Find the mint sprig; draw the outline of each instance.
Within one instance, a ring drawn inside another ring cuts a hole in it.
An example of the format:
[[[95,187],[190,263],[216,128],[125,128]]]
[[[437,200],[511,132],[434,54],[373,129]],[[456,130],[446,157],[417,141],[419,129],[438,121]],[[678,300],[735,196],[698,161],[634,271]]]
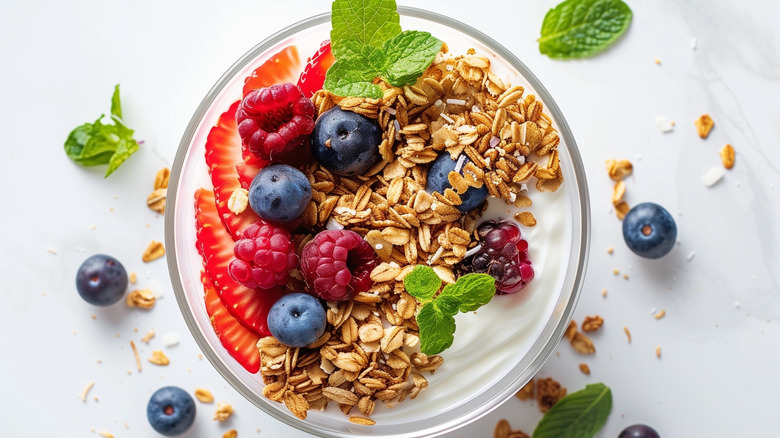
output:
[[[394,0],[335,0],[332,5],[332,15],[331,48],[336,61],[327,71],[323,88],[337,95],[373,98],[377,99],[382,97],[382,89],[374,82],[377,77],[393,86],[399,87],[413,84],[430,65],[441,48],[442,42],[427,32],[401,30],[399,14]]]
[[[621,36],[627,30],[632,18],[632,11],[622,0],[566,0],[548,11],[544,19],[539,40],[539,52],[553,59],[566,59],[583,58],[594,55],[604,50]]]
[[[454,340],[454,334],[456,327],[454,316],[459,312],[469,312],[474,311],[491,300],[495,293],[495,280],[491,275],[474,273],[461,276],[454,284],[448,284],[438,293],[442,282],[431,267],[418,264],[404,279],[404,285],[408,293],[414,297],[423,304],[417,316],[417,321],[420,331],[420,348],[422,352],[428,355],[438,354],[451,346]]]
[[[533,432],[533,438],[556,438],[560,437],[575,438],[592,438],[604,425],[611,411],[612,405],[612,396],[610,388],[601,383],[587,385],[584,389],[569,394],[562,398],[547,411]]]
[[[134,131],[126,126],[122,118],[122,112],[119,91],[119,85],[116,85],[111,100],[111,119],[114,124],[104,124],[102,121],[105,116],[103,113],[95,122],[82,124],[71,131],[64,144],[65,153],[75,162],[83,166],[93,166],[109,164],[105,175],[106,178],[112,173],[140,147],[133,137]]]

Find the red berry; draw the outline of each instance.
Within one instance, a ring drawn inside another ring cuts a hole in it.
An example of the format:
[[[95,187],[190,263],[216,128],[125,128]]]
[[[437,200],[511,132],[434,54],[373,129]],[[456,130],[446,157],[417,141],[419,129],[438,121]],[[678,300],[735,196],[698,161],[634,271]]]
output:
[[[308,149],[309,136],[314,128],[315,107],[309,98],[305,97],[295,85],[288,83],[284,83],[249,91],[242,100],[236,113],[236,120],[238,124],[238,131],[243,144],[248,148],[250,152],[259,158],[274,161],[282,156],[304,148]]]
[[[312,97],[316,92],[322,89],[327,71],[331,65],[336,61],[331,51],[330,40],[324,40],[319,49],[312,57],[308,59],[307,64],[304,70],[301,74],[298,80],[298,86],[306,97]]]
[[[370,274],[377,264],[377,257],[371,245],[355,232],[347,230],[326,230],[317,234],[314,239],[305,245],[301,257],[301,272],[309,288],[320,297],[326,300],[349,300],[359,292],[368,290],[372,285]]]
[[[291,239],[288,231],[262,220],[258,220],[244,229],[242,233],[242,238],[235,242],[234,251],[235,258],[231,261],[228,267],[228,272],[233,279],[244,286],[252,288],[270,289],[275,286],[285,284],[289,279],[289,272],[297,266],[298,258],[295,252],[295,246]]]
[[[475,254],[464,260],[462,267],[468,272],[487,273],[496,279],[497,294],[511,294],[522,290],[534,277],[534,271],[527,253],[528,243],[521,236],[520,228],[512,222],[504,221],[486,221],[478,227],[478,233],[481,239],[481,247]]]

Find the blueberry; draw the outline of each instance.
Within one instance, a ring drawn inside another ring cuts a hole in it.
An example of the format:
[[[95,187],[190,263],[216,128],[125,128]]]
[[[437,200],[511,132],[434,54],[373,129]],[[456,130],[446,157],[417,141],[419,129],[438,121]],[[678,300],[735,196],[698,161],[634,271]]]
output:
[[[311,149],[314,159],[324,167],[335,173],[347,176],[359,175],[364,173],[380,160],[379,145],[382,140],[382,131],[378,123],[374,120],[353,112],[343,110],[337,106],[321,114],[317,119],[311,137]]]
[[[128,284],[128,275],[122,264],[113,257],[102,254],[97,254],[86,259],[78,269],[76,277],[76,287],[79,294],[84,300],[91,304],[101,306],[107,306],[115,303],[121,299],[126,291]]]
[[[268,313],[267,322],[272,335],[283,344],[292,347],[305,347],[319,338],[324,332],[326,325],[326,314],[324,308],[318,299],[311,295],[304,293],[294,293],[283,296],[275,302]]]
[[[645,258],[656,259],[666,255],[673,247],[676,241],[677,231],[675,221],[666,209],[654,203],[646,202],[634,206],[625,216],[623,220],[623,235],[627,245],[634,253]]]
[[[444,193],[445,189],[452,188],[448,178],[449,173],[455,170],[458,160],[453,160],[449,152],[445,151],[432,163],[428,171],[427,178],[426,191],[430,193],[435,192]],[[487,188],[483,185],[481,188],[469,187],[466,192],[460,195],[462,203],[456,207],[463,213],[469,212],[478,206],[481,202],[487,198],[488,194]],[[470,160],[463,154],[460,155],[464,161],[461,164],[460,173],[463,174],[463,168]]]
[[[648,426],[640,424],[636,424],[628,427],[623,430],[617,438],[660,438],[660,436],[655,430]]]
[[[196,411],[196,407],[193,399],[187,392],[180,388],[173,386],[169,386],[158,389],[151,397],[147,406],[147,418],[153,428],[159,433],[166,436],[175,436],[180,435],[187,431],[192,425],[195,419]]]
[[[249,189],[249,205],[263,219],[276,222],[289,222],[299,217],[303,212],[311,199],[312,193],[310,182],[302,172],[291,166],[284,164],[274,164],[261,169],[254,178]]]

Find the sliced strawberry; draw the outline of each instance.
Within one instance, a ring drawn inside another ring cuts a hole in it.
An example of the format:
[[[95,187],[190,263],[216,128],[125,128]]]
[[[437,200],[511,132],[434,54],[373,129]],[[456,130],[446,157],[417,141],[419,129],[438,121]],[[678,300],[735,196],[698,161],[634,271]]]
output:
[[[287,291],[282,287],[265,290],[249,288],[238,283],[228,274],[228,265],[234,256],[234,242],[232,237],[225,229],[219,219],[212,192],[201,189],[196,194],[196,217],[197,239],[204,261],[205,269],[224,304],[230,313],[240,322],[249,329],[262,336],[270,335],[267,323],[268,312],[273,304]]]
[[[322,89],[327,71],[331,65],[336,61],[331,51],[330,40],[324,40],[319,49],[314,55],[307,60],[307,64],[304,70],[299,77],[297,85],[306,97],[311,97],[316,92]]]
[[[214,329],[222,344],[232,357],[236,359],[247,371],[254,374],[260,370],[260,354],[256,345],[260,337],[243,326],[230,314],[217,293],[208,275],[202,273],[201,278],[204,286],[205,298],[204,296],[206,310]]]
[[[302,66],[299,57],[297,47],[293,45],[289,45],[281,50],[252,72],[245,80],[243,91],[244,96],[252,90],[286,82],[292,83],[296,81]]]
[[[241,187],[248,190],[252,181],[259,171],[270,162],[264,161],[241,161],[235,165]]]
[[[242,188],[242,182],[239,178],[239,174],[235,165],[244,161],[242,155],[241,142],[237,129],[235,114],[240,102],[234,102],[229,109],[220,116],[217,123],[211,130],[207,138],[205,157],[214,189],[217,209],[220,217],[233,238],[237,240],[240,236],[241,230],[259,218],[249,207],[237,216],[228,209],[227,202],[235,190]],[[252,161],[258,165],[260,161]]]

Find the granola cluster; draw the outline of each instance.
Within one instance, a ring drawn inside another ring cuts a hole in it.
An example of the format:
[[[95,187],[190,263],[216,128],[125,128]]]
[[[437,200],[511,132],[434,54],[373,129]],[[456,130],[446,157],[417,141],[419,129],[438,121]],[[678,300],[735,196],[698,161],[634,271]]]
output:
[[[465,258],[468,250],[477,245],[476,224],[484,208],[463,215],[457,208],[469,187],[486,187],[490,195],[522,208],[531,207],[530,198],[520,194],[532,180],[539,192],[557,191],[563,180],[557,148],[560,140],[549,116],[543,113],[543,104],[532,95],[525,95],[522,86],[510,86],[490,70],[490,60],[470,50],[465,56],[449,56],[446,47],[415,85],[398,88],[379,83],[385,92],[381,99],[339,97],[322,90],[312,97],[318,115],[336,106],[377,120],[384,133],[379,147],[382,160],[362,175],[350,177],[336,175],[316,163],[301,168],[312,184],[312,199],[299,219],[311,234],[294,236],[299,250],[323,228],[346,228],[361,234],[374,247],[382,262],[372,271],[373,288],[356,295],[352,301],[328,302],[326,331],[318,341],[304,348],[286,347],[270,336],[259,340],[264,397],[284,403],[295,416],[306,419],[308,409],[322,409],[334,402],[356,424],[374,424],[370,417],[379,401],[391,405],[416,396],[429,385],[424,373],[433,372],[443,364],[442,357],[419,353],[418,302],[404,290],[403,279],[417,264],[428,264],[445,283],[456,282],[454,266]],[[446,149],[455,160],[465,156],[448,178],[453,188],[431,194],[425,191],[428,165]],[[537,220],[530,213],[521,217],[531,227]],[[300,281],[300,275],[293,270],[292,276]]]

